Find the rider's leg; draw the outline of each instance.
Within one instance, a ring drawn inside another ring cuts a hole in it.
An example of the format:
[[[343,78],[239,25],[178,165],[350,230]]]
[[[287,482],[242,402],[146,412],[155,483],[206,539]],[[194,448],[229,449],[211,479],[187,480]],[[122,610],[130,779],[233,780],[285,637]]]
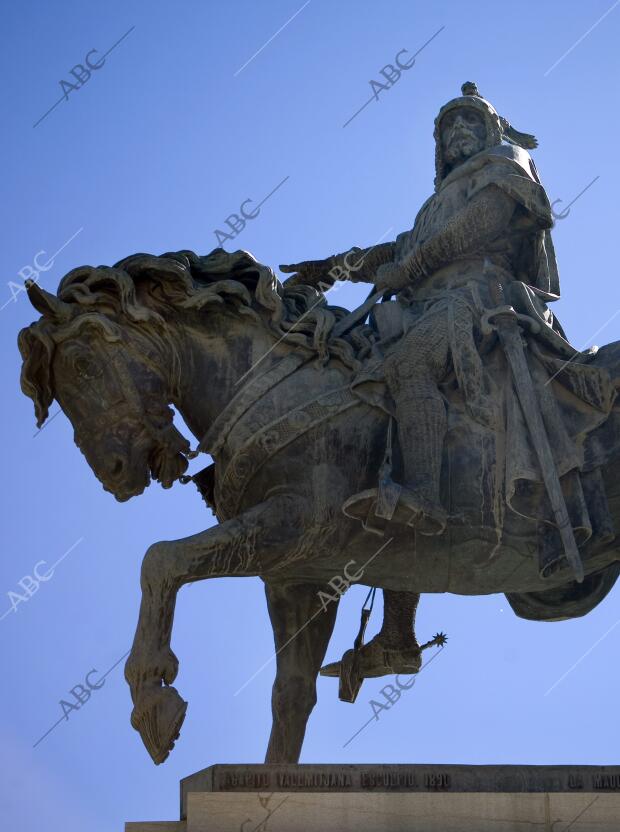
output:
[[[381,630],[365,645],[360,649],[358,670],[361,678],[369,678],[392,674],[418,673],[422,663],[421,651],[414,632],[415,617],[420,595],[412,592],[384,590],[384,615]],[[322,669],[322,675],[339,676],[341,663],[335,662]]]
[[[384,604],[384,614],[382,627],[377,636],[387,648],[406,648],[419,647],[415,635],[415,618],[420,595],[416,593],[401,591],[383,590]]]
[[[393,673],[417,673],[421,666],[421,651],[415,635],[415,615],[420,597],[418,593],[384,590],[384,615],[381,630],[361,651],[362,655],[361,669],[364,676],[378,676]]]
[[[422,531],[437,533],[445,527],[446,514],[441,505],[439,492],[442,452],[447,425],[445,404],[437,385],[446,372],[448,357],[447,315],[440,313],[425,316],[405,335],[398,348],[386,361],[386,378],[396,405],[396,417],[404,469],[404,490],[401,502],[419,511],[419,522],[414,523]]]

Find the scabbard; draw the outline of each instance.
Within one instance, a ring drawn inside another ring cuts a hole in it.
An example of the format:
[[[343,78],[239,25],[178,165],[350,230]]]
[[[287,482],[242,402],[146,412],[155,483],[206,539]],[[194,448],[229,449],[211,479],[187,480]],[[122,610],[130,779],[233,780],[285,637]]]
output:
[[[534,387],[525,355],[521,331],[516,319],[505,313],[496,317],[496,328],[513,378],[514,384],[524,417],[539,464],[546,491],[549,498],[555,522],[561,537],[567,559],[578,583],[584,582],[584,568],[577,545],[548,436],[545,427],[536,391]]]

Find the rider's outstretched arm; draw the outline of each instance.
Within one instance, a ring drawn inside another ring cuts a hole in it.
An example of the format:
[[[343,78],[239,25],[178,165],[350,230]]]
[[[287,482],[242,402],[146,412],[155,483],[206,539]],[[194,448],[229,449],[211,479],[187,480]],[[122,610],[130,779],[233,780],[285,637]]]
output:
[[[345,252],[337,254],[323,260],[305,261],[295,264],[281,265],[280,270],[285,273],[296,272],[284,283],[288,287],[301,284],[310,285],[324,291],[340,280],[350,280],[354,282],[374,282],[375,274],[380,265],[392,261],[395,254],[395,242],[378,244],[364,249],[354,247]]]

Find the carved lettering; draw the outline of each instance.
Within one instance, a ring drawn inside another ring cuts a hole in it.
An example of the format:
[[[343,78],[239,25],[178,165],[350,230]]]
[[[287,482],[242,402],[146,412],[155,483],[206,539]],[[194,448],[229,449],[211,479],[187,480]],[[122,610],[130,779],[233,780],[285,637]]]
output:
[[[416,789],[419,785],[416,775],[413,771],[404,771],[392,772],[380,770],[382,771],[366,771],[361,773],[360,782],[361,787],[372,789],[381,788],[399,790]]]
[[[424,775],[424,784],[427,789],[434,790],[446,790],[451,788],[451,778],[449,774],[441,773],[429,773]]]
[[[599,774],[593,776],[593,788],[596,790],[620,790],[620,774]]]

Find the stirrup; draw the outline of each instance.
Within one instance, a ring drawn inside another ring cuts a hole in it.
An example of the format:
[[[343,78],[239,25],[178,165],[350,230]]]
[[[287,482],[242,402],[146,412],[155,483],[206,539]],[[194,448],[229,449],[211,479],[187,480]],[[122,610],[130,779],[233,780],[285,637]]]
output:
[[[402,674],[411,674],[419,672],[421,664],[421,653],[420,648],[402,649],[394,649],[384,648],[378,649],[371,654],[362,647],[360,651],[356,671],[362,679],[380,677],[385,675]],[[338,661],[327,664],[320,669],[320,675],[333,678],[341,677],[343,661]]]
[[[445,531],[448,515],[442,507],[410,489],[391,483],[395,487],[388,496],[391,503],[396,493],[396,499],[390,514],[385,510],[386,502],[379,488],[368,489],[350,497],[342,504],[342,510],[345,515],[361,522],[365,530],[384,536],[388,522],[393,522],[414,528],[422,534],[429,536],[439,535]]]
[[[375,656],[364,654],[364,647],[356,638],[356,645],[345,653],[340,661],[329,663],[320,669],[320,675],[339,679],[339,700],[351,703],[355,702],[364,679],[394,674],[401,675],[414,675],[420,671],[423,651],[434,646],[443,648],[448,640],[445,633],[439,631],[432,639],[416,648],[406,649],[398,649],[380,648],[374,651]]]

